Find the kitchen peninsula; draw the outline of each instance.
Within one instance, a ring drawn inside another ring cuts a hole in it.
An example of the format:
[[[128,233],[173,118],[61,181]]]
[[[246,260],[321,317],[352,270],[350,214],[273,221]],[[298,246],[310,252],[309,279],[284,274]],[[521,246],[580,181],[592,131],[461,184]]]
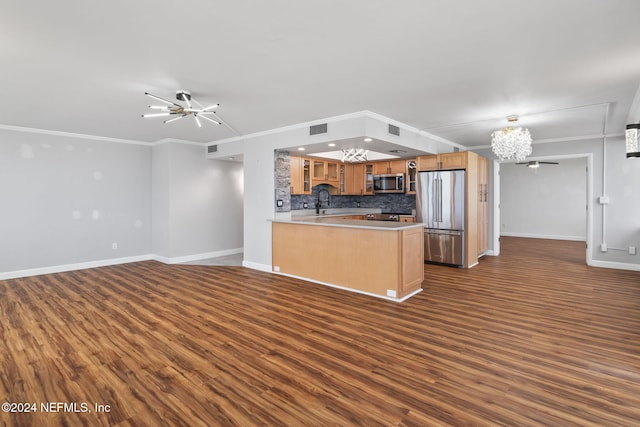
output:
[[[364,220],[362,215],[321,215],[317,216],[304,216],[272,220],[272,268],[274,272],[394,301],[403,301],[419,292],[424,278],[424,264],[423,225],[414,223]]]

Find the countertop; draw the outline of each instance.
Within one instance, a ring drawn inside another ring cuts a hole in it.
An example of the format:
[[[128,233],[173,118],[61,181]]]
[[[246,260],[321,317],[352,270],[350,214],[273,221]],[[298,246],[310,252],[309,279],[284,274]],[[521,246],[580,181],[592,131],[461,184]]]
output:
[[[311,215],[308,216],[296,215],[289,218],[281,218],[271,219],[272,222],[283,223],[327,226],[349,228],[358,228],[380,230],[400,230],[423,227],[423,223],[415,223],[388,221],[383,221],[361,220],[339,218],[340,216],[353,215],[357,215],[362,213],[341,213],[339,214]]]

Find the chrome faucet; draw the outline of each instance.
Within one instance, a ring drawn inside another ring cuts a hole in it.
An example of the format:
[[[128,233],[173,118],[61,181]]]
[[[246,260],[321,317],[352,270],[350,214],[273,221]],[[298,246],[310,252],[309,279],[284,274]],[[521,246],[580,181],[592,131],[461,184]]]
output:
[[[319,189],[317,193],[317,199],[315,204],[316,210],[316,214],[320,214],[320,209],[322,205],[321,202],[322,202],[321,197],[321,193],[326,193],[327,196],[326,201],[326,206],[330,206],[330,194],[328,190],[326,189]]]

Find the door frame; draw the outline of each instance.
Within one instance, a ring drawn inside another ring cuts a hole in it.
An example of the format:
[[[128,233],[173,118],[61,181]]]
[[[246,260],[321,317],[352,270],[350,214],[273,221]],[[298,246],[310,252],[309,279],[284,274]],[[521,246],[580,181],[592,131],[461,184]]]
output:
[[[586,224],[586,252],[585,257],[587,266],[593,265],[592,257],[593,223],[592,207],[593,193],[593,153],[580,153],[574,154],[533,157],[526,160],[549,161],[553,161],[567,159],[586,158],[587,162],[586,179],[586,213],[587,217]],[[492,255],[496,256],[500,254],[500,163],[515,163],[515,161],[505,161],[493,160],[493,251]]]

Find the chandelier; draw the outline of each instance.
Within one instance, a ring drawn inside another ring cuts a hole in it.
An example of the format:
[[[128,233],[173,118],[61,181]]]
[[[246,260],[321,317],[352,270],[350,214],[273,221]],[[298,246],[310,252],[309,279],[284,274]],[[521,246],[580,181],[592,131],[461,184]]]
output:
[[[532,140],[531,135],[528,129],[520,127],[513,127],[517,126],[518,116],[511,116],[507,118],[510,125],[492,133],[492,140],[491,144],[492,150],[500,160],[509,160],[514,159],[520,162],[533,152],[531,145]]]
[[[192,97],[190,93],[185,91],[176,91],[176,100],[185,102],[187,106],[170,101],[147,92],[144,93],[149,97],[168,105],[150,105],[149,108],[158,112],[157,113],[145,114],[141,117],[170,117],[163,123],[169,123],[191,115],[194,119],[198,127],[203,127],[199,119],[201,118],[218,125],[222,124],[215,112],[219,104],[215,104],[205,107]]]
[[[368,150],[362,149],[353,148],[351,149],[342,149],[343,158],[342,156],[342,162],[363,162],[367,161]]]
[[[640,157],[640,140],[639,138],[640,124],[627,124],[626,127],[625,137],[626,141],[626,158],[636,157]]]

